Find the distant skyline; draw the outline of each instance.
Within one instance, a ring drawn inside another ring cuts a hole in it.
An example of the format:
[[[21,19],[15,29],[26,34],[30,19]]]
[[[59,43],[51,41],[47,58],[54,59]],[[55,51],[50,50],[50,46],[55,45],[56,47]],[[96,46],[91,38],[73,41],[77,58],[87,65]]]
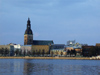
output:
[[[80,43],[83,44],[95,45],[96,43],[100,43],[100,0],[0,0],[0,45],[5,45],[10,43],[14,43],[23,45],[24,43],[24,35],[26,28],[28,17],[30,18],[31,24],[31,28],[33,32],[33,39],[36,40],[53,40],[55,44],[65,44],[70,40],[75,40]]]

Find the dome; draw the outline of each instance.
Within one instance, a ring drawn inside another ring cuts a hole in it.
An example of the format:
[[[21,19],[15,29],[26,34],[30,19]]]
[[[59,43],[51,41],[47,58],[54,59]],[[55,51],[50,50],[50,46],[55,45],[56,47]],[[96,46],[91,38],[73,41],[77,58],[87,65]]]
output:
[[[32,34],[33,36],[32,30],[30,29],[26,29],[25,34]]]

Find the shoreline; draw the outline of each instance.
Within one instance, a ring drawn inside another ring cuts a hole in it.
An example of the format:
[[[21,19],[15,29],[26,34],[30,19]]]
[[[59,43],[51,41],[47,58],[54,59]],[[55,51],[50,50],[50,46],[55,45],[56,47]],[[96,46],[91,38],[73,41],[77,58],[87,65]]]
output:
[[[27,57],[0,57],[0,59],[67,59],[80,60],[94,60],[89,58],[91,57],[31,57],[25,56]]]

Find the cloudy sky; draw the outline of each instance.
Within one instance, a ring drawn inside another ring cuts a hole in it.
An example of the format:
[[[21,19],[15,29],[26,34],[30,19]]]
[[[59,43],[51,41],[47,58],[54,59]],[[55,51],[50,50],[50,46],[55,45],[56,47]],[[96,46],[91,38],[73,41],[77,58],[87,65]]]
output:
[[[33,34],[34,40],[53,40],[55,44],[67,44],[65,43],[69,40],[77,40],[75,41],[84,44],[95,45],[96,43],[100,43],[100,0],[0,0],[0,45],[8,44],[10,43],[14,43],[23,45],[24,43],[24,33],[25,31],[28,18],[29,17],[31,21],[31,29],[33,30]]]

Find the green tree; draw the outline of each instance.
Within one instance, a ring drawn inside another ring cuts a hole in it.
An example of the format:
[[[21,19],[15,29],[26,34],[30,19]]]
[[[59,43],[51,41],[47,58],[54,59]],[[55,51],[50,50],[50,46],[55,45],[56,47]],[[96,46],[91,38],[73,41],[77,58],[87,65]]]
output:
[[[40,55],[41,51],[42,50],[38,50],[38,55]]]
[[[33,57],[35,55],[35,51],[33,49],[32,53]]]
[[[45,52],[43,48],[42,53],[43,57],[44,56]]]
[[[22,50],[20,48],[19,52],[19,56],[22,56]]]
[[[96,52],[95,47],[91,47],[89,50],[89,56],[91,57],[92,56],[96,56]]]
[[[58,51],[56,51],[55,54],[58,55]]]
[[[69,49],[67,52],[68,56],[69,55],[71,51]]]
[[[61,52],[61,57],[63,54],[63,52]]]
[[[5,56],[9,55],[9,51],[6,47],[5,52]]]
[[[53,51],[49,52],[51,53],[51,56],[53,56]]]
[[[19,49],[16,49],[15,53],[17,57],[19,54]]]
[[[32,54],[30,50],[29,52],[29,56],[33,55]]]
[[[2,48],[1,51],[2,56],[4,56],[4,48]]]
[[[73,53],[73,50],[70,51],[70,57]]]
[[[26,55],[26,51],[25,49],[23,54],[24,54],[25,57]]]
[[[29,51],[27,51],[27,55],[30,56],[31,54],[31,52]]]
[[[3,56],[3,51],[5,50],[1,49],[0,50],[0,55]]]
[[[76,57],[76,50],[74,48],[73,53]]]
[[[36,49],[35,51],[35,55],[38,55],[38,51]]]

